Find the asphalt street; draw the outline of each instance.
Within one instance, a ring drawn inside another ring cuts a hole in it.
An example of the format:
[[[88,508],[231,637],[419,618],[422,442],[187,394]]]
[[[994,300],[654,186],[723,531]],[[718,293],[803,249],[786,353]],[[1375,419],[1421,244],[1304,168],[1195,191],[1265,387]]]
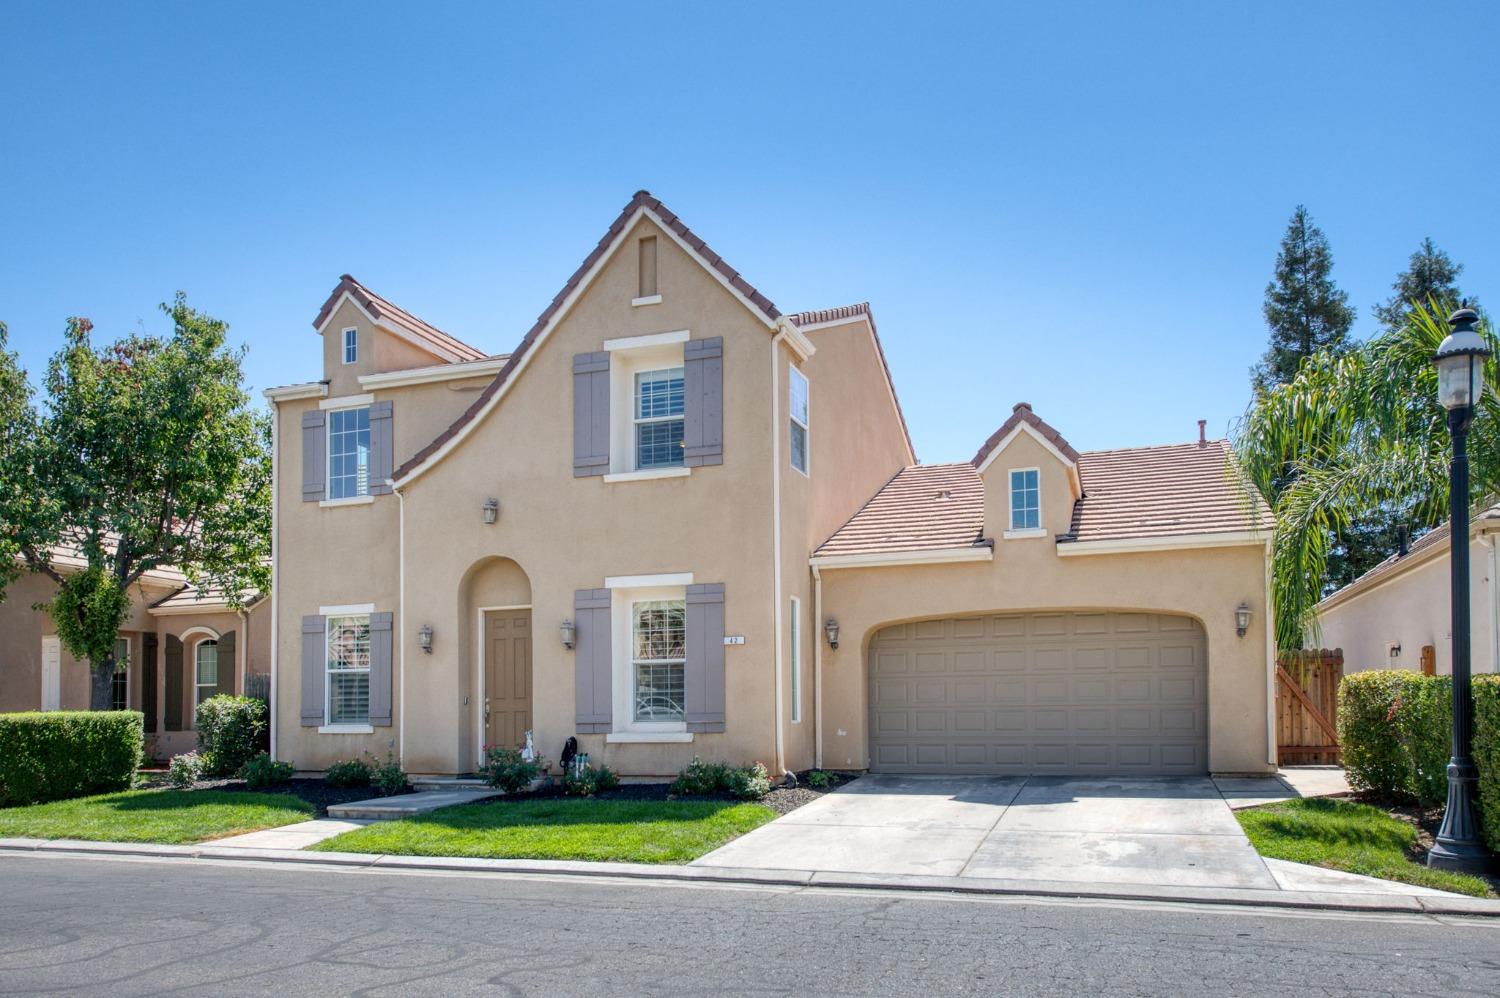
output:
[[[734,887],[482,875],[372,872],[263,864],[0,855],[0,994],[341,994],[670,995],[1217,994],[1494,994],[1500,990],[1500,920],[1300,913],[1246,908],[962,897],[911,893]]]

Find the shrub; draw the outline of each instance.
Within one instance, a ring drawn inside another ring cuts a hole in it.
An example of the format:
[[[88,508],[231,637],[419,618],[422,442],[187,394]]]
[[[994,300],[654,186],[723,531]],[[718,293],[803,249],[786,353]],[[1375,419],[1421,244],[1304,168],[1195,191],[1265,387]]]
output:
[[[726,793],[743,800],[756,800],[770,792],[770,780],[765,767],[758,762],[750,767],[732,767],[723,763],[706,763],[696,757],[678,775],[671,787],[671,793],[689,796],[706,796],[718,793]]]
[[[1473,745],[1473,756],[1480,773],[1479,794],[1482,834],[1491,851],[1500,852],[1500,675],[1475,677],[1473,689],[1475,714]]]
[[[129,789],[141,760],[144,741],[143,714],[131,711],[57,711],[0,714],[0,805],[17,805]]]
[[[563,789],[566,794],[574,796],[592,796],[600,792],[606,792],[619,786],[619,775],[605,764],[592,765],[575,770],[565,771],[563,778]]]
[[[385,762],[376,764],[372,769],[369,781],[382,796],[392,796],[405,792],[407,785],[407,775],[393,755],[388,753]]]
[[[757,762],[753,766],[731,769],[729,784],[725,789],[740,800],[758,800],[770,792],[771,784],[767,770],[761,763]]]
[[[272,759],[268,752],[260,752],[242,765],[237,774],[251,789],[260,789],[286,782],[291,779],[295,770],[291,763]]]
[[[512,748],[492,747],[487,750],[485,762],[477,772],[492,786],[503,790],[508,794],[514,794],[529,788],[534,780],[548,767],[546,761],[540,757],[530,761],[523,759],[521,752]]]
[[[207,775],[228,775],[236,773],[243,765],[255,756],[266,727],[267,706],[259,699],[220,694],[208,698],[198,705],[195,714],[198,737],[198,749]]]
[[[325,770],[325,780],[330,786],[338,788],[348,788],[368,786],[371,782],[373,774],[371,766],[362,759],[357,758],[335,762]]]
[[[1344,677],[1339,690],[1339,735],[1346,772],[1352,788],[1396,799],[1414,800],[1424,804],[1441,803],[1446,797],[1446,767],[1449,755],[1451,720],[1451,679],[1401,671],[1369,671]]]
[[[188,789],[203,775],[203,762],[197,751],[176,755],[171,759],[169,767],[169,782],[178,789]]]
[[[835,785],[838,781],[838,775],[829,771],[813,770],[808,773],[807,782],[814,789],[826,789]]]

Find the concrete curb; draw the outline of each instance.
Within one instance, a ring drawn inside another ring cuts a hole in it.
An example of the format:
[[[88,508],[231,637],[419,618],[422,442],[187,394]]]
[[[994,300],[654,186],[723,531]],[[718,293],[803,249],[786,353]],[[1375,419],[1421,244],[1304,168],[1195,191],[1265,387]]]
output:
[[[247,861],[329,866],[369,870],[455,872],[588,877],[650,881],[896,891],[1041,898],[1138,901],[1351,912],[1447,915],[1500,918],[1500,901],[1459,896],[1441,897],[1411,895],[1136,885],[1103,886],[1054,881],[1005,880],[965,877],[882,875],[721,867],[447,857],[441,858],[291,850],[218,847],[210,843],[193,846],[10,838],[0,838],[0,856],[9,853],[138,857],[171,860]]]

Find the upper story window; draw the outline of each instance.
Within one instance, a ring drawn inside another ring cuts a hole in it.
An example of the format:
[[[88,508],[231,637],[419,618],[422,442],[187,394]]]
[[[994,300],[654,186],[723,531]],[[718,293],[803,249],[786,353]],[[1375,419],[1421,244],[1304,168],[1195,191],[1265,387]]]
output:
[[[636,470],[680,466],[684,463],[684,368],[674,368],[641,372],[636,375],[633,413],[635,426]]]
[[[682,722],[685,716],[685,601],[676,599],[638,601],[631,605],[632,711],[633,722]]]
[[[370,618],[368,614],[328,616],[326,623],[326,684],[327,694],[326,719],[328,724],[369,724]]]
[[[210,639],[198,643],[195,653],[195,704],[200,704],[208,698],[213,696],[217,689],[219,678],[218,642]]]
[[[112,676],[111,691],[111,710],[128,710],[128,692],[130,648],[129,638],[118,638],[115,643],[114,651],[115,661],[115,670]]]
[[[1010,530],[1034,530],[1040,528],[1039,513],[1039,469],[1018,469],[1010,471],[1010,507],[1011,513]]]
[[[357,360],[357,328],[347,328],[342,331],[343,341],[343,349],[342,362],[346,365],[354,364]]]
[[[792,466],[804,474],[808,474],[808,438],[809,426],[808,379],[796,368],[792,366],[789,370],[789,451]]]
[[[369,495],[370,437],[370,411],[368,406],[363,407],[331,410],[328,414],[328,499],[340,499]]]

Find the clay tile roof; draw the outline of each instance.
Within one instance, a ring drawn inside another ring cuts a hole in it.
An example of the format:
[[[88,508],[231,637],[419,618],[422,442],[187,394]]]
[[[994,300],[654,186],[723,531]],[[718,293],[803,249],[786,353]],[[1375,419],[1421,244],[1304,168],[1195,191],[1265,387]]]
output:
[[[372,291],[348,274],[343,274],[338,284],[320,309],[313,322],[314,329],[320,330],[346,291],[375,319],[398,327],[443,355],[451,355],[460,362],[486,359],[488,354],[446,333]]]
[[[911,459],[917,461],[902,407],[897,394],[872,311],[867,301],[855,304],[819,310],[805,311],[789,316],[790,322],[799,327],[808,326],[862,316],[868,320],[877,352],[896,408]]]
[[[1070,534],[1073,540],[1084,541],[1273,529],[1274,520],[1270,510],[1258,493],[1242,485],[1227,442],[1219,439],[1200,446],[1196,443],[1092,452],[1080,455],[1079,472],[1085,497],[1075,505]]]
[[[231,609],[225,590],[213,586],[198,588],[189,583],[179,590],[151,604],[150,610],[154,611],[163,610],[167,611],[192,609],[204,612],[216,612],[227,611]],[[263,597],[258,595],[251,599],[242,602],[246,609]]]
[[[1014,405],[1012,414],[982,445],[972,460],[972,465],[977,468],[1017,425],[1024,422],[1036,430],[1074,463],[1078,463],[1080,455],[1057,431],[1033,412],[1030,403],[1021,402]]]
[[[770,300],[746,282],[659,200],[644,189],[636,192],[612,223],[596,245],[542,312],[501,369],[470,405],[450,426],[398,468],[392,478],[399,480],[418,467],[481,413],[495,394],[509,379],[568,296],[600,259],[638,211],[644,209],[653,212],[663,225],[679,236],[744,295],[768,321],[774,323],[782,314]]]
[[[816,556],[906,552],[980,545],[982,540],[984,494],[982,480],[971,464],[965,463],[918,465],[904,468],[883,486],[858,512],[815,551]]]
[[[1446,549],[1451,530],[1451,521],[1447,521],[1423,535],[1409,545],[1406,554],[1394,553],[1350,583],[1324,598],[1316,609],[1325,610],[1374,587],[1400,574],[1409,566],[1427,559],[1418,557],[1441,547]],[[1471,532],[1500,520],[1500,502],[1477,513],[1471,521]]]

